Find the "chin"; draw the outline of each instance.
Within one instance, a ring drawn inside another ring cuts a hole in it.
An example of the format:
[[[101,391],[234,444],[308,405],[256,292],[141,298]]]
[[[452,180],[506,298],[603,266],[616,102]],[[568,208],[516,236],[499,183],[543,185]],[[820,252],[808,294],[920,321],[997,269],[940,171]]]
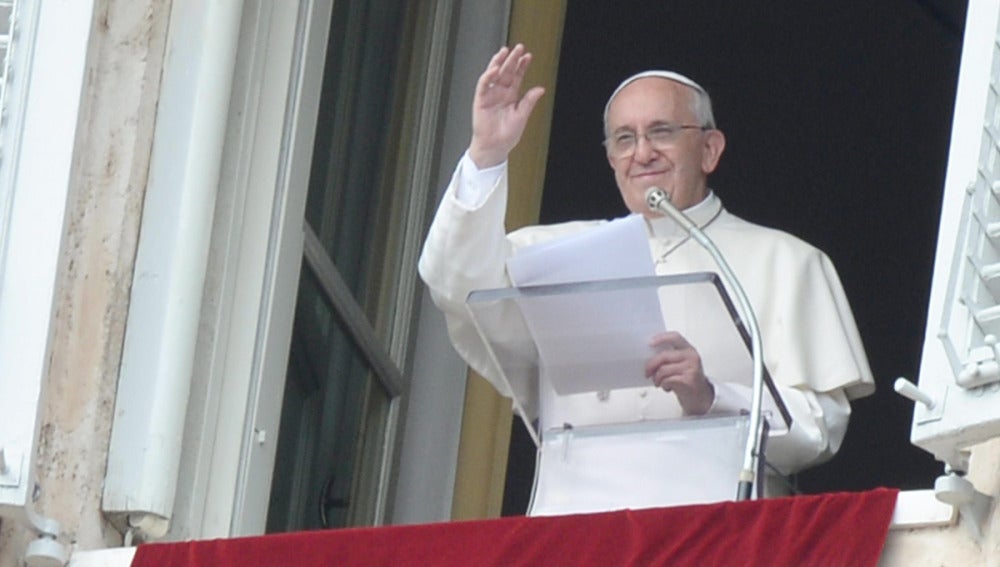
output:
[[[642,190],[633,194],[633,198],[626,202],[626,206],[633,212],[649,216],[650,211],[646,201],[646,192],[649,188],[643,188]],[[656,187],[655,185],[649,187]],[[668,191],[668,198],[670,194]]]
[[[626,206],[631,213],[640,214],[648,217],[653,216],[657,214],[650,210],[643,199],[639,204],[633,205],[626,202]]]

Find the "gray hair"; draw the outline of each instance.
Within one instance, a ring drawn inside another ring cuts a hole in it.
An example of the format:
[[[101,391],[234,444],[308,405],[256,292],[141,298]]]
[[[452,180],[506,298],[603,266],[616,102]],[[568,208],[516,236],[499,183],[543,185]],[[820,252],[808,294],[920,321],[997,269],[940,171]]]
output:
[[[634,81],[644,78],[662,78],[682,84],[694,90],[696,96],[692,98],[692,109],[700,125],[706,128],[715,129],[716,125],[712,109],[712,105],[709,95],[705,89],[697,83],[684,75],[672,71],[658,70],[648,70],[628,77],[613,91],[606,104],[603,117],[605,135],[608,135],[608,114],[612,102],[619,92]]]

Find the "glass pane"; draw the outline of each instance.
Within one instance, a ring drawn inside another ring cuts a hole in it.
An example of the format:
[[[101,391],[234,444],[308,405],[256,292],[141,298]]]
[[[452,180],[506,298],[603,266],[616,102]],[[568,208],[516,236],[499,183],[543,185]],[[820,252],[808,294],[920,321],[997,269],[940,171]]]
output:
[[[390,399],[378,383],[363,355],[345,333],[310,270],[303,268],[282,411],[282,416],[267,525],[267,532],[274,532],[367,524],[371,522],[378,484],[377,473],[383,449]]]
[[[400,242],[393,218],[403,214],[390,204],[394,196],[394,173],[406,82],[406,53],[401,47],[411,42],[414,6],[394,0],[339,0],[333,3],[305,219],[351,293],[349,300],[338,296],[335,301],[354,301],[361,308],[379,341],[388,342],[395,301],[391,297],[400,270],[414,268],[399,265]],[[379,490],[386,489],[387,432],[393,425],[391,400],[363,353],[351,340],[308,267],[303,269],[298,297],[267,530],[276,531],[372,524],[384,512]],[[389,353],[388,343],[375,347]]]
[[[335,2],[325,67],[306,217],[360,304],[365,308],[368,298],[377,298],[380,273],[388,247],[386,242],[389,194],[391,187],[391,156],[393,152],[393,111],[403,82],[399,77],[402,55],[400,47],[405,37],[406,2],[374,0],[363,2]]]

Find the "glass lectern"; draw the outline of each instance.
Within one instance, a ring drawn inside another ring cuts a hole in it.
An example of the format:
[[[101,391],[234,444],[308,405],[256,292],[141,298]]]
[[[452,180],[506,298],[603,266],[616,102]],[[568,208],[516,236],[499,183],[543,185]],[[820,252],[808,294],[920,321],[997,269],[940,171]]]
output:
[[[536,473],[529,515],[548,515],[713,502],[735,499],[744,452],[748,446],[753,370],[748,334],[716,273],[697,273],[484,290],[471,293],[466,304],[477,330],[491,354],[495,380],[505,386],[538,449]],[[716,387],[717,406],[704,416],[686,416],[674,395],[655,387],[645,376],[645,363],[655,353],[649,342],[657,333],[678,331],[700,354],[704,371]],[[771,379],[765,371],[762,435],[783,433],[792,421]]]

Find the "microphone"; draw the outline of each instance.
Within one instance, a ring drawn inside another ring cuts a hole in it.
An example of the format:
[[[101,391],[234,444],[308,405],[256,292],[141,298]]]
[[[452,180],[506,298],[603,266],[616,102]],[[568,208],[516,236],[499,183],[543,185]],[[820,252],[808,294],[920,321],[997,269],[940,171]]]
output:
[[[746,500],[750,499],[758,468],[765,428],[762,423],[762,402],[764,383],[763,360],[760,331],[754,311],[745,292],[720,251],[707,235],[685,214],[673,205],[668,194],[660,187],[650,187],[645,194],[646,203],[651,211],[665,214],[670,217],[686,231],[690,236],[709,252],[719,269],[721,275],[733,292],[745,327],[750,338],[753,363],[753,381],[750,420],[748,430],[748,441],[738,485],[737,500]]]
[[[645,192],[645,197],[647,205],[651,211],[661,213],[670,217],[686,231],[691,237],[696,239],[704,246],[712,246],[702,241],[707,239],[702,232],[693,221],[673,205],[668,194],[662,189],[658,187],[651,187]]]

